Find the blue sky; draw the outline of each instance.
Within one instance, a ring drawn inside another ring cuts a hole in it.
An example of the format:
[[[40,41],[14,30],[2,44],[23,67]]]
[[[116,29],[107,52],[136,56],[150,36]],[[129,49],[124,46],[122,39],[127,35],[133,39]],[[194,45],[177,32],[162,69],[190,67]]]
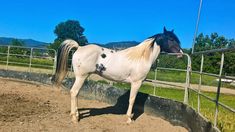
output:
[[[89,42],[102,43],[131,40],[141,41],[154,34],[162,32],[164,26],[166,26],[168,30],[174,29],[182,44],[182,48],[190,48],[192,44],[193,34],[194,34],[197,12],[199,4],[199,0],[128,0],[51,0],[19,0],[15,1],[9,0],[1,1],[0,16],[0,36],[3,37],[28,38],[46,42],[52,42],[56,37],[53,32],[56,25],[61,22],[69,19],[78,20],[85,29],[84,33]],[[199,31],[208,34],[215,32],[228,38],[235,38],[235,4],[234,0],[228,0],[224,1],[220,0],[204,0],[203,3],[201,19],[199,27]]]

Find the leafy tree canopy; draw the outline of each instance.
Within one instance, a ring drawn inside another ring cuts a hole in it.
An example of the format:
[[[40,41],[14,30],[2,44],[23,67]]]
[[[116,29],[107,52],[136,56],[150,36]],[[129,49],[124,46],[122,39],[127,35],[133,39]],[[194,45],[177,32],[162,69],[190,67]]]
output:
[[[205,35],[202,33],[200,33],[196,39],[195,48],[195,52],[200,51],[210,50],[212,49],[229,48],[235,47],[235,40],[233,39],[228,39],[223,36],[220,36],[216,33],[211,33],[211,35]]]
[[[61,42],[65,40],[66,39],[72,39],[79,43],[79,45],[84,45],[88,42],[86,38],[83,33],[85,29],[80,25],[79,21],[73,20],[67,20],[67,21],[59,23],[60,24],[56,25],[54,32],[57,37],[54,41],[54,43],[49,46],[49,48],[58,49],[59,45],[60,47]]]
[[[228,39],[223,36],[221,36],[216,33],[212,33],[209,35],[205,35],[202,33],[197,36],[195,46],[195,51],[202,51],[215,49],[228,48],[235,48],[235,40],[233,39]],[[218,74],[219,72],[220,63],[221,59],[221,54],[219,53],[210,53],[212,54],[207,54],[205,57],[203,70],[206,72],[214,73]],[[234,57],[235,59],[235,53],[233,52],[227,52],[225,53],[224,68],[223,73],[226,74],[231,75],[235,75],[235,63]],[[199,56],[192,56],[192,64],[193,70],[198,70],[200,69],[201,57]]]

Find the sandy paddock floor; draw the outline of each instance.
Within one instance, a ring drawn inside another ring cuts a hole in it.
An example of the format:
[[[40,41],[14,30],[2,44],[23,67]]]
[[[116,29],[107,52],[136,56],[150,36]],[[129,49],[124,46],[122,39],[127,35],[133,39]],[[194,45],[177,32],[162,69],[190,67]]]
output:
[[[73,124],[70,119],[69,112],[70,114],[70,96],[68,93],[59,91],[48,86],[30,83],[21,82],[16,80],[12,80],[0,78],[0,132],[17,131],[28,132],[35,131],[51,131],[55,132],[59,131],[64,132],[76,131],[83,132],[81,131],[92,132],[96,131],[101,132],[144,132],[183,132],[188,131],[184,128],[179,126],[174,126],[168,122],[160,118],[155,117],[144,114],[137,118],[134,122],[130,124],[126,124],[126,115],[110,114],[103,112],[94,116],[89,116],[89,110],[94,109],[98,110],[109,106],[111,106],[105,103],[93,100],[85,100],[79,97],[79,109],[84,109],[80,113],[84,115],[78,124]]]

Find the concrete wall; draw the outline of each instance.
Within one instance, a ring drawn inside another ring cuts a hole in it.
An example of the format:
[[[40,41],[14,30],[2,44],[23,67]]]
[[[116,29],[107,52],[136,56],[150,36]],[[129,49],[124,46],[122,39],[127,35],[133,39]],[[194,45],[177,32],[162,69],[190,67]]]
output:
[[[163,118],[173,124],[178,125],[184,126],[186,128],[190,131],[201,132],[213,132],[217,130],[213,128],[212,124],[202,117],[195,111],[190,107],[180,102],[175,101],[168,99],[157,97],[151,96],[147,94],[138,93],[135,103],[134,108],[134,119],[136,119],[144,112],[151,115]],[[127,110],[128,104],[129,95],[129,91],[115,88],[106,84],[102,84],[91,81],[87,81],[81,90],[80,95],[87,99],[93,99],[102,101],[113,105],[111,107],[103,108],[100,112],[107,112],[115,114],[125,114]],[[50,79],[51,79],[51,75],[22,72],[0,70],[0,77],[7,77],[21,79],[29,81],[34,81],[44,83],[51,84]],[[67,79],[64,84],[69,90],[73,83],[73,79]]]

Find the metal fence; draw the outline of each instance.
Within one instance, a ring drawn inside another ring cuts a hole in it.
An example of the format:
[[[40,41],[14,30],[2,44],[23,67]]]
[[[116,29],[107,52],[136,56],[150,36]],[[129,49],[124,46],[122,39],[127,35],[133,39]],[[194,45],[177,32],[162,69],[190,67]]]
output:
[[[157,71],[160,70],[178,71],[186,72],[185,84],[184,91],[185,89],[184,98],[184,103],[187,104],[188,104],[188,92],[189,94],[188,90],[190,87],[190,80],[191,64],[191,59],[189,55],[184,53],[183,56],[185,56],[187,60],[187,64],[185,68],[185,69],[168,68],[164,67],[156,67],[156,69],[154,71],[154,81],[158,80],[157,79]],[[175,56],[179,54],[177,53],[160,53],[163,54],[169,55],[171,56]],[[154,83],[154,90],[153,95],[156,95],[156,86],[155,84],[157,83]],[[168,85],[167,82],[166,85]]]
[[[230,79],[235,80],[235,77],[233,76],[227,76],[222,74],[224,63],[224,54],[227,52],[235,51],[235,48],[231,49],[221,49],[205,51],[201,52],[197,52],[190,56],[188,54],[184,54],[187,58],[187,67],[184,69],[171,68],[161,67],[156,67],[155,72],[155,76],[154,81],[158,80],[157,74],[158,70],[175,71],[185,72],[186,76],[185,81],[184,100],[184,103],[189,105],[190,99],[190,94],[189,94],[191,91],[197,94],[197,109],[196,109],[201,115],[205,117],[206,116],[201,113],[201,97],[203,97],[207,100],[213,103],[214,103],[215,107],[214,114],[214,122],[213,120],[214,127],[218,129],[219,130],[217,126],[218,122],[218,116],[219,106],[220,106],[229,111],[235,114],[235,109],[219,101],[221,90],[222,79]],[[217,74],[205,72],[203,70],[204,62],[205,64],[204,59],[206,56],[206,54],[211,54],[214,53],[219,53],[221,54],[220,67],[219,73]],[[202,92],[201,90],[203,86],[202,83],[203,78],[202,77],[203,75],[212,76],[218,78],[218,83],[216,93],[216,97],[214,98],[211,97]],[[191,62],[191,57],[195,56],[193,55],[199,55],[201,58],[200,71],[192,71]],[[192,73],[197,74],[199,74],[198,83],[199,81],[197,89],[191,87],[191,83],[190,81],[191,75]],[[169,82],[165,82],[165,85],[168,85]],[[167,54],[170,55],[177,55],[175,54]],[[154,89],[156,89],[156,87],[154,84]],[[154,90],[154,94],[155,96],[155,91],[157,90]]]
[[[199,83],[198,88],[197,90],[193,89],[190,90],[192,90],[198,94],[198,108],[197,110],[200,114],[200,109],[201,99],[200,97],[202,96],[207,99],[215,103],[215,111],[214,122],[214,126],[217,127],[218,120],[218,116],[219,106],[220,106],[229,111],[235,114],[235,109],[219,101],[221,90],[222,79],[230,79],[235,80],[235,77],[222,75],[223,68],[224,64],[225,53],[231,51],[235,51],[235,48],[231,49],[220,49],[205,51],[200,52],[196,52],[192,55],[199,55],[201,56],[201,60],[200,71],[193,71],[191,72],[196,73],[200,75],[199,78]],[[204,60],[206,54],[210,54],[212,53],[220,53],[221,55],[220,65],[220,69],[218,74],[208,73],[207,72],[203,72]],[[216,96],[215,98],[212,98],[202,93],[201,94],[202,80],[202,75],[204,75],[216,77],[218,78],[218,82]]]
[[[56,56],[56,52],[54,49],[38,48],[26,47],[20,46],[0,45],[0,64],[1,68],[7,70],[16,69],[21,71],[36,72],[41,72],[46,73],[53,74],[55,70]]]

